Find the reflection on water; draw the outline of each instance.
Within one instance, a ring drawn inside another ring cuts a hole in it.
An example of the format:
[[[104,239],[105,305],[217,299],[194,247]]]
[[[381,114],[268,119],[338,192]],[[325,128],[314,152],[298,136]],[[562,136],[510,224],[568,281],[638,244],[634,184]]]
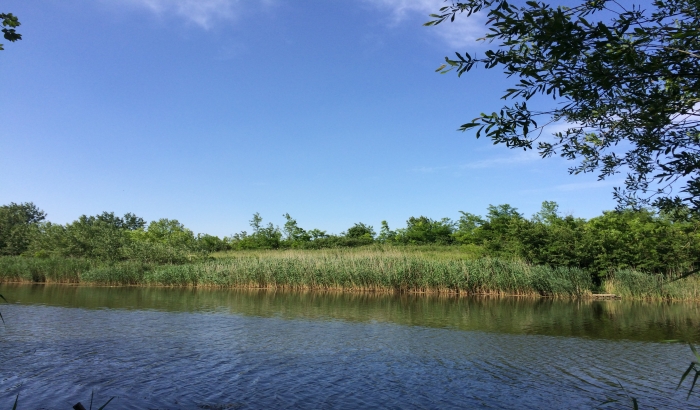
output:
[[[499,298],[355,293],[279,292],[260,290],[232,290],[181,288],[49,286],[41,285],[6,285],[0,287],[0,292],[16,303],[91,309],[115,309],[154,310],[174,312],[226,312],[249,316],[318,320],[335,319],[352,322],[376,322],[406,325],[521,334],[532,334],[617,340],[622,339],[658,342],[668,340],[678,340],[700,342],[700,304],[606,300],[582,300],[578,301],[522,298]]]
[[[684,344],[652,343],[672,339],[700,342],[700,316],[697,305],[614,301],[567,301],[508,298],[500,299],[333,293],[306,293],[230,290],[3,285],[0,291],[12,304],[0,306],[7,325],[0,332],[1,353],[0,407],[10,407],[19,391],[21,408],[69,408],[78,401],[86,402],[94,389],[98,401],[116,395],[112,408],[394,407],[491,407],[496,408],[595,407],[608,399],[620,400],[605,407],[628,407],[629,402],[618,382],[645,407],[687,407],[700,405],[699,394],[686,401],[685,391],[675,392],[675,386],[691,358]]]

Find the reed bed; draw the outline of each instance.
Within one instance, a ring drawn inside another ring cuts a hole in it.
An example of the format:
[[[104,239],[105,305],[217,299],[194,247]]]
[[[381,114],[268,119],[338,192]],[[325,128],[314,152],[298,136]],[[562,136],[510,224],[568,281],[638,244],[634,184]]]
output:
[[[57,283],[79,283],[82,273],[89,271],[96,266],[96,262],[84,259],[64,258],[31,258],[12,256],[0,257],[0,282],[34,282]]]
[[[320,250],[252,251],[224,254],[206,261],[180,265],[159,265],[136,262],[102,263],[79,259],[47,259],[12,257],[0,257],[0,282],[34,282],[79,283],[101,285],[135,285],[269,289],[360,291],[417,293],[505,295],[567,297],[590,297],[595,290],[633,299],[700,300],[700,279],[692,277],[675,281],[669,276],[648,274],[630,270],[613,271],[598,289],[594,284],[590,272],[579,268],[537,266],[515,259],[481,258],[476,259],[460,258],[458,253],[450,252],[407,250],[392,248],[368,248],[361,250]]]
[[[253,253],[214,260],[198,264],[161,267],[145,273],[143,279],[144,284],[171,286],[202,286],[309,290],[378,291],[395,291],[417,293],[451,293],[509,295],[583,296],[589,294],[593,284],[589,273],[580,269],[533,266],[521,261],[490,258],[475,259],[427,258],[414,252],[408,253],[397,251],[340,251],[296,251]]]
[[[677,279],[676,275],[655,275],[643,273],[631,270],[620,270],[610,274],[603,284],[603,288],[606,293],[612,293],[624,298],[647,299],[694,300],[700,300],[700,280],[697,275],[690,277],[681,279]]]

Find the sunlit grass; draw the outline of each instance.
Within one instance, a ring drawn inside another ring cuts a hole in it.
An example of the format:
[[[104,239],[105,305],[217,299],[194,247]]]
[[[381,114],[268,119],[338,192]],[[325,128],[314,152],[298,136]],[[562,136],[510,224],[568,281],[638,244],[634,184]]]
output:
[[[696,300],[700,299],[700,279],[697,275],[681,279],[675,280],[674,275],[668,276],[656,274],[655,275],[643,273],[631,270],[620,270],[610,274],[603,284],[603,288],[606,293],[612,293],[624,298],[674,299],[681,300]]]
[[[96,266],[96,262],[84,259],[68,258],[34,258],[10,256],[0,257],[0,281],[5,282],[32,282],[55,283],[80,283],[80,274],[88,271]]]
[[[572,296],[582,296],[590,293],[592,285],[589,273],[579,269],[532,266],[521,261],[489,258],[469,259],[458,253],[439,250],[418,251],[387,247],[378,249],[374,248],[310,251],[257,251],[235,252],[221,255],[215,260],[197,264],[159,268],[145,274],[144,283],[171,286],[206,286],[293,289],[345,290],[350,291],[392,291],[442,293]]]
[[[413,255],[421,257],[425,259],[446,259],[457,260],[478,259],[485,256],[485,252],[479,246],[473,245],[452,246],[438,245],[389,245],[376,243],[376,244],[359,247],[352,247],[332,249],[310,250],[242,250],[216,252],[209,255],[216,259],[224,259],[251,256],[260,257],[276,256],[282,254],[293,254],[300,255],[304,254],[313,255],[362,255],[366,256],[373,255]]]
[[[590,297],[594,290],[634,299],[700,300],[700,278],[690,277],[673,282],[668,276],[648,274],[630,270],[612,271],[599,288],[595,288],[590,272],[582,269],[563,267],[535,266],[521,260],[479,257],[474,250],[443,246],[405,247],[375,245],[366,247],[317,250],[255,250],[218,253],[208,260],[183,265],[160,265],[135,262],[100,263],[81,259],[0,257],[0,282],[33,282],[80,283],[102,285],[197,286],[229,288],[316,290],[468,294],[569,297]]]

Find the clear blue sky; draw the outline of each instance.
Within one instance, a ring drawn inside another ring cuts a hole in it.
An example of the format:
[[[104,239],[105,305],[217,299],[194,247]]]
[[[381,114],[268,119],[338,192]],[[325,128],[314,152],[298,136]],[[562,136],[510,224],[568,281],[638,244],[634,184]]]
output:
[[[472,40],[484,33],[479,17],[430,28],[421,26],[444,3],[439,0],[405,0],[295,1],[269,0],[5,0],[0,11],[19,15],[23,40],[6,44],[0,55],[0,125],[0,203],[32,201],[47,212],[50,221],[65,224],[84,214],[133,212],[149,221],[164,217],[177,219],[195,232],[224,236],[247,229],[252,214],[259,211],[267,223],[283,224],[282,214],[289,212],[305,229],[319,228],[336,234],[360,221],[377,227],[384,218],[392,228],[402,227],[409,216],[458,218],[460,210],[484,215],[489,204],[509,203],[530,217],[545,199],[559,202],[561,211],[588,219],[614,207],[611,192],[616,180],[597,182],[595,175],[569,175],[566,170],[573,164],[559,158],[542,160],[535,154],[512,150],[455,130],[480,113],[500,109],[502,91],[511,83],[497,70],[478,70],[460,78],[452,74],[440,75],[433,72],[452,51],[483,51],[485,46]]]

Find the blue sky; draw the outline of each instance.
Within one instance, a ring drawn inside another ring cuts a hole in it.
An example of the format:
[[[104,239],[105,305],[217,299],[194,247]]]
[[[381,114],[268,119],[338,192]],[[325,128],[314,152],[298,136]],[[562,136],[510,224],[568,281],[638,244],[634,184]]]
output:
[[[509,203],[530,217],[545,199],[559,202],[561,211],[588,219],[614,207],[611,191],[620,178],[597,183],[595,175],[568,175],[569,162],[558,158],[542,160],[535,153],[509,150],[455,129],[481,113],[500,109],[502,92],[511,82],[497,70],[478,70],[460,78],[452,74],[440,75],[433,72],[452,51],[483,52],[485,45],[473,41],[485,31],[479,16],[429,28],[421,26],[443,3],[439,0],[406,0],[296,1],[267,0],[5,0],[1,11],[19,15],[23,40],[6,46],[0,53],[0,75],[4,97],[0,102],[0,203],[32,201],[47,212],[50,221],[65,224],[84,214],[133,212],[149,221],[164,217],[177,219],[194,231],[222,236],[249,229],[248,220],[258,211],[267,223],[283,224],[282,214],[289,212],[305,229],[319,228],[336,234],[360,221],[377,227],[384,218],[392,228],[402,227],[409,216],[458,218],[460,210],[484,215],[489,204]]]

